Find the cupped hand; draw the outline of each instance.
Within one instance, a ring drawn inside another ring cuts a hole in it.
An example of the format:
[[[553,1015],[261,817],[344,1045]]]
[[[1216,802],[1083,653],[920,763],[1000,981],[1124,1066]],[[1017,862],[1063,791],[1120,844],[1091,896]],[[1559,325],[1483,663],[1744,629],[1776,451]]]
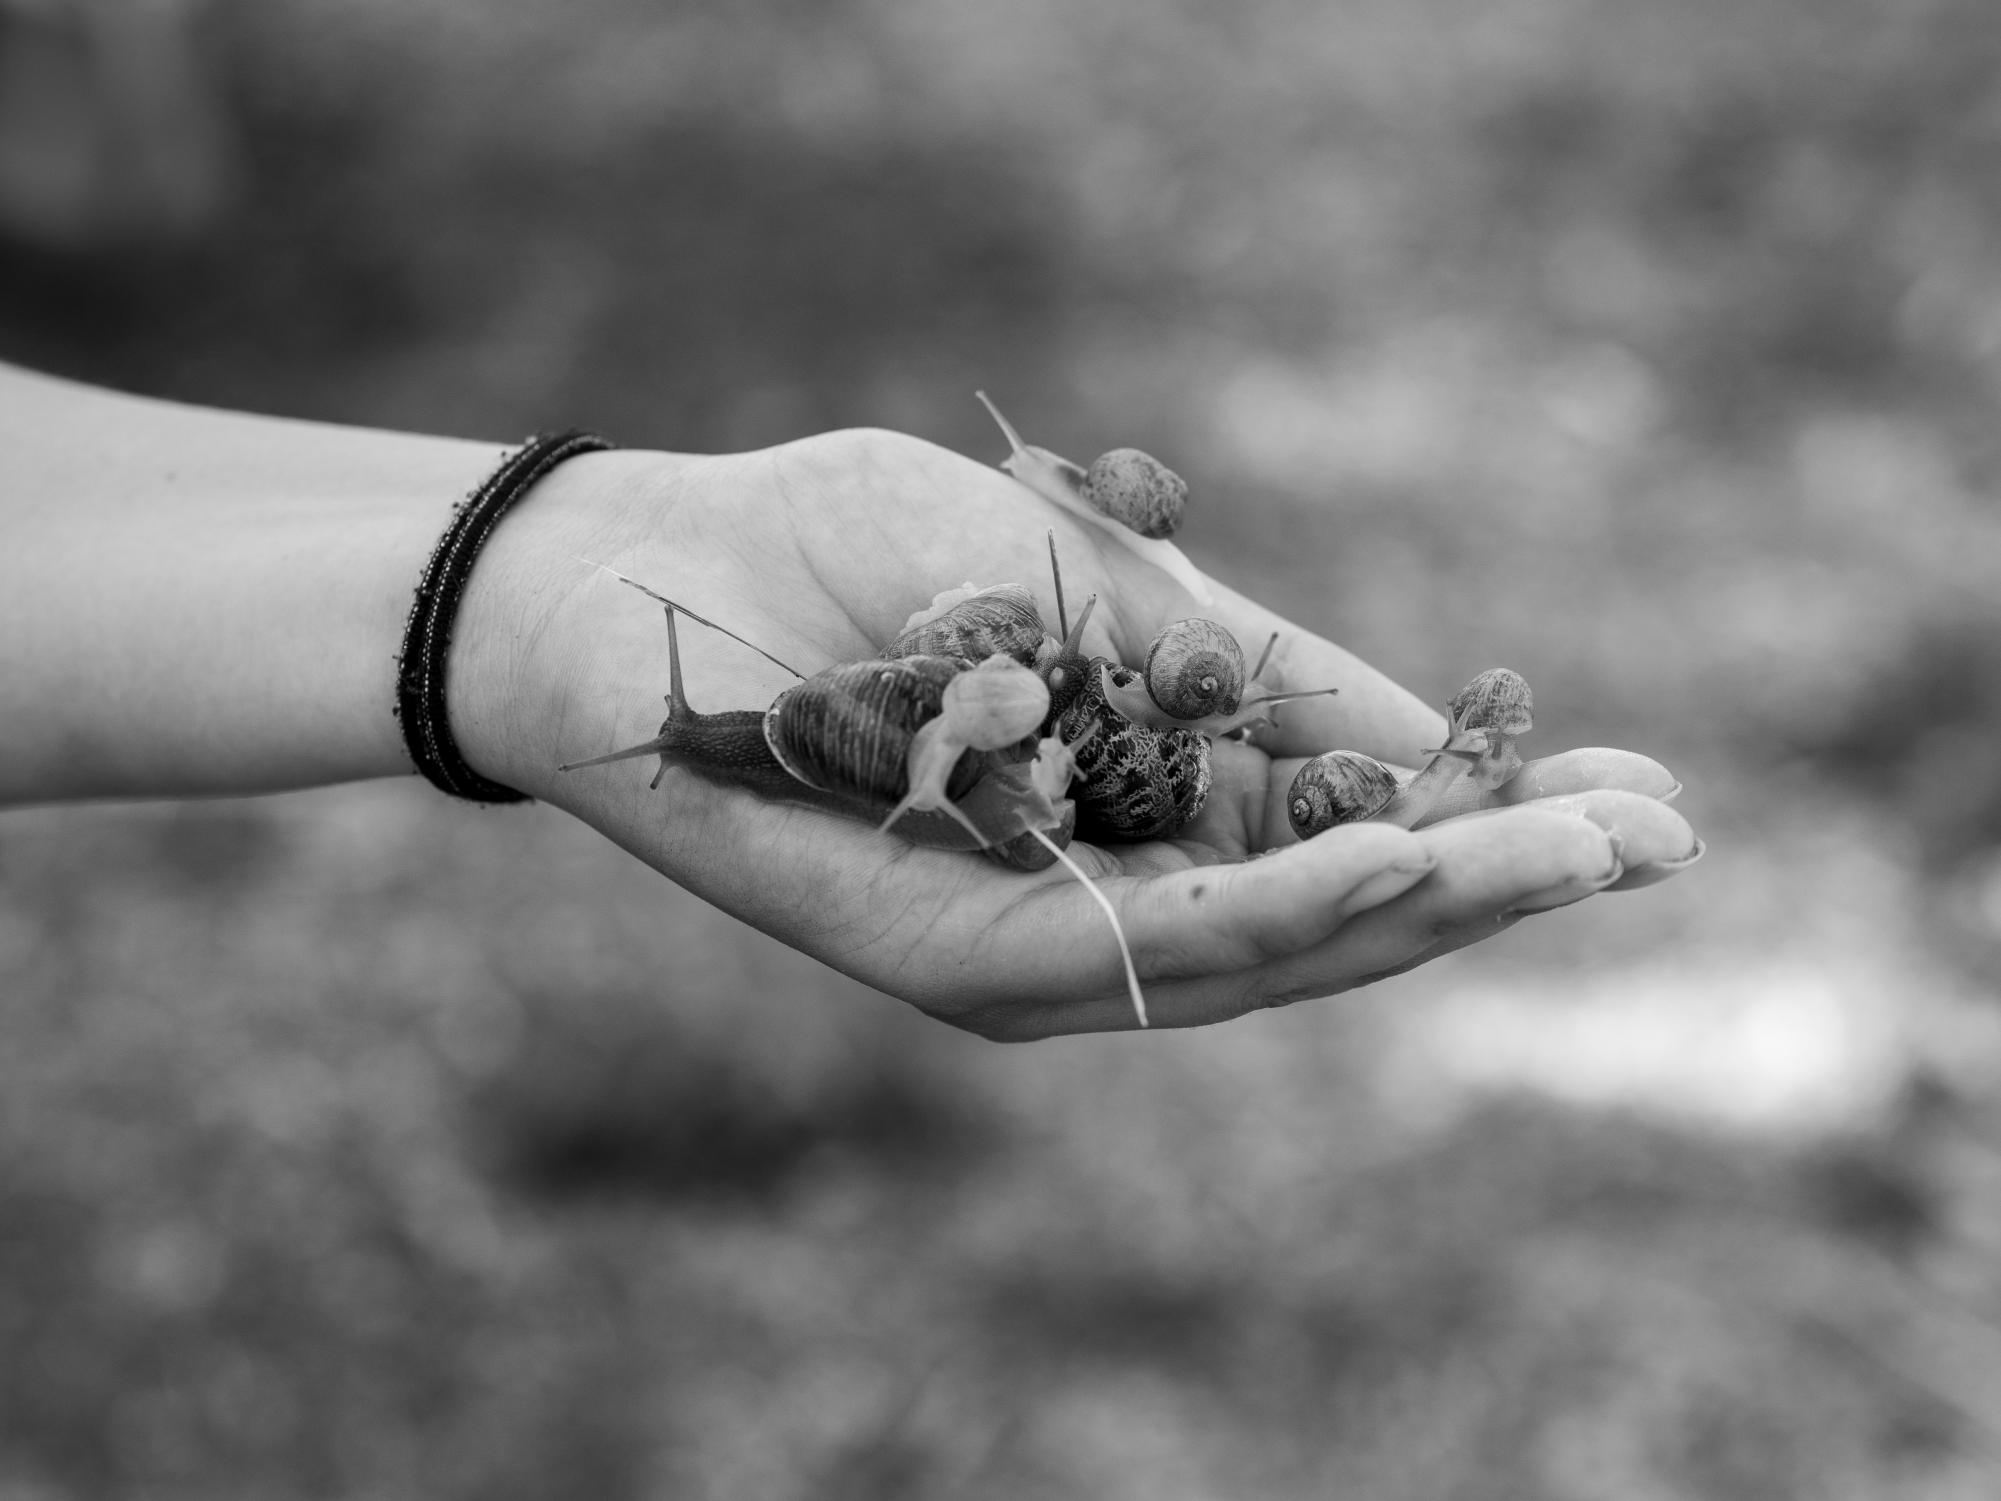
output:
[[[1575,752],[1532,764],[1501,792],[1454,804],[1416,832],[1365,823],[1298,843],[1284,820],[1284,792],[1302,757],[1339,745],[1409,766],[1444,735],[1443,717],[1358,659],[1211,580],[1211,604],[998,470],[904,435],[853,430],[719,458],[617,451],[560,467],[494,536],[461,619],[471,628],[455,651],[453,710],[460,739],[480,770],[573,813],[675,881],[769,934],[941,1019],[997,1040],[1136,1026],[1118,944],[1097,901],[1060,866],[1026,875],[971,854],[920,848],[856,820],[755,796],[675,763],[640,759],[562,773],[557,766],[653,738],[669,678],[663,610],[613,576],[634,578],[759,649],[683,621],[679,634],[688,701],[700,712],[764,707],[799,674],[872,655],[939,592],[964,584],[1025,583],[1056,630],[1048,538],[1053,531],[1070,616],[1095,593],[1085,650],[1134,663],[1162,624],[1196,613],[1220,620],[1254,653],[1280,633],[1264,681],[1289,689],[1337,687],[1339,694],[1288,703],[1252,743],[1216,741],[1213,788],[1202,814],[1174,840],[1070,850],[1120,916],[1154,1025],[1197,1025],[1357,986],[1500,931],[1525,914],[1673,873],[1701,850],[1691,830],[1664,802],[1676,785],[1655,762],[1619,751]]]

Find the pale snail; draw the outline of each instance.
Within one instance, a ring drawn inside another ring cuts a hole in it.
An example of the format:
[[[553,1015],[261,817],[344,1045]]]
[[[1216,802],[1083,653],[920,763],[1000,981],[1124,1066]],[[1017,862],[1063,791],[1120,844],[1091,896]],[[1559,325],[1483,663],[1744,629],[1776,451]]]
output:
[[[1137,449],[1112,449],[1085,468],[1048,450],[1026,443],[984,391],[975,392],[1009,441],[1010,453],[1000,466],[1037,493],[1101,529],[1137,555],[1168,572],[1202,605],[1213,604],[1213,592],[1204,577],[1168,538],[1179,528],[1187,497],[1186,483],[1166,465]]]
[[[1378,820],[1408,828],[1424,817],[1463,772],[1487,790],[1501,786],[1523,765],[1513,746],[1514,736],[1530,728],[1530,693],[1524,678],[1508,669],[1498,668],[1479,673],[1448,705],[1450,732],[1447,741],[1408,782],[1400,783],[1394,773],[1379,761],[1350,750],[1334,750],[1315,757],[1299,769],[1288,791],[1287,812],[1292,831],[1303,839],[1344,823]]]

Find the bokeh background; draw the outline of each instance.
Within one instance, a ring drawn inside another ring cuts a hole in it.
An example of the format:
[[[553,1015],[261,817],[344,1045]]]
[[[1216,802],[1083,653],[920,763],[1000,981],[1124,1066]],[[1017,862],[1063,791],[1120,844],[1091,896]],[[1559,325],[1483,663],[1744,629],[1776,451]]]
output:
[[[1630,744],[1671,764],[1711,854],[1669,886],[1595,900],[1371,990],[1198,1033],[1000,1048],[956,1035],[708,910],[550,809],[471,811],[408,781],[209,805],[28,809],[0,821],[0,1498],[1293,1498],[1985,1498],[2001,1492],[2001,431],[2001,40],[1989,0],[1239,0],[1224,4],[557,0],[5,0],[0,5],[0,357],[195,402],[501,439],[573,421],[643,446],[740,449],[844,424],[888,424],[997,461],[977,385],[1060,452],[1138,443],[1189,476],[1195,557],[1440,700],[1479,665],[1511,662],[1537,685],[1539,746]]]

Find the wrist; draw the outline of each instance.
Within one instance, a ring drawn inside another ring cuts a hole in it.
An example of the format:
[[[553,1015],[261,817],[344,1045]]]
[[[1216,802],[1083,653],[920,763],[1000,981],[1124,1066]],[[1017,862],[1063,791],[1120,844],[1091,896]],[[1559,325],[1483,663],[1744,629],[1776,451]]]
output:
[[[497,524],[479,553],[457,609],[446,673],[448,723],[464,759],[479,774],[535,798],[547,796],[560,754],[561,729],[572,704],[590,698],[586,685],[594,678],[589,641],[575,605],[584,585],[592,582],[590,563],[608,551],[644,475],[658,470],[660,454],[615,450],[577,454],[538,479]]]

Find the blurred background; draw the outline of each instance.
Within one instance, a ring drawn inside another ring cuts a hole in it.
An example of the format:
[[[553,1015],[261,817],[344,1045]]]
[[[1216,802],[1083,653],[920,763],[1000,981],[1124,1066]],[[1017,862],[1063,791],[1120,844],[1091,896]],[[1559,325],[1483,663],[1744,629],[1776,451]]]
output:
[[[1000,459],[976,385],[1059,452],[1143,445],[1191,480],[1190,553],[1440,701],[1479,666],[1507,661],[1537,686],[1537,749],[1630,744],[1671,764],[1710,856],[1667,887],[1585,903],[1375,989],[1198,1033],[999,1048],[962,1037],[749,932],[548,809],[472,811],[409,781],[234,803],[24,810],[0,818],[0,1498],[796,1497],[1985,1498],[2001,1491],[2001,446],[2001,35],[1988,0],[1238,0],[1232,4],[550,0],[0,0],[0,358],[143,392],[265,411],[495,438],[578,422],[633,444],[718,451],[864,422]]]

